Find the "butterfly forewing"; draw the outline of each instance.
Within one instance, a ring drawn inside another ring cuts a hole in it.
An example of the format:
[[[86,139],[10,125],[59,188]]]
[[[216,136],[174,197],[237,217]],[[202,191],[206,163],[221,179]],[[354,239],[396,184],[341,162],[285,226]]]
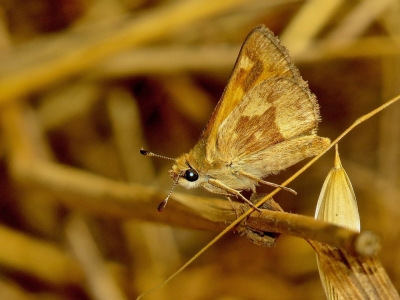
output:
[[[246,93],[250,91],[255,85],[272,77],[287,77],[299,82],[299,84],[304,84],[298,71],[291,61],[287,51],[280,43],[278,39],[264,26],[262,25],[255,28],[249,35],[243,45],[234,68],[230,79],[221,98],[210,119],[202,135],[200,143],[203,145],[207,145],[206,150],[206,156],[208,160],[212,160],[216,152],[217,133],[220,125],[243,99]]]
[[[263,26],[258,26],[249,35],[244,43],[225,91],[199,141],[190,152],[177,158],[169,174],[173,179],[191,169],[196,171],[199,179],[194,181],[182,176],[178,183],[187,188],[202,187],[214,193],[232,195],[250,203],[239,191],[244,190],[254,190],[257,183],[267,183],[261,179],[272,173],[276,173],[304,159],[318,154],[329,145],[329,139],[318,137],[316,132],[319,115],[318,105],[314,95],[310,91],[306,82],[302,80],[298,70],[291,61],[287,51],[273,34]]]

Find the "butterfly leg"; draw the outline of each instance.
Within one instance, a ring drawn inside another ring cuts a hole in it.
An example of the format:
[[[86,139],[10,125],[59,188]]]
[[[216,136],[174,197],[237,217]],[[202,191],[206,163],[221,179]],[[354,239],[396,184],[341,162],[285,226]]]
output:
[[[241,170],[240,172],[239,170],[239,174],[246,177],[263,184],[271,186],[276,188],[280,188],[284,190],[292,193],[295,195],[297,195],[296,191],[294,191],[294,190],[277,184],[266,181],[263,180],[252,175]]]
[[[209,180],[208,178],[208,183],[227,192],[228,194],[233,195],[239,198],[240,198],[251,206],[251,207],[260,212],[260,209],[255,206],[254,205],[253,203],[246,198],[238,191],[227,186],[221,182],[217,180],[210,178]]]
[[[239,218],[239,214],[238,211],[234,205],[232,200],[231,200],[229,196],[226,196],[227,199],[230,203],[232,207],[235,212],[236,218],[237,219]]]

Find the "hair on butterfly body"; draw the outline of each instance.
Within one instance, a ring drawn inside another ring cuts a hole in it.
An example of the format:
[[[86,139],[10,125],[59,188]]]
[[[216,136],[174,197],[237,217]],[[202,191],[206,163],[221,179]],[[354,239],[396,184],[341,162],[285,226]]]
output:
[[[253,206],[255,206],[240,193],[244,190],[250,190],[254,192],[260,183],[282,188],[296,193],[292,190],[263,180],[269,175],[275,174],[306,158],[316,155],[329,145],[330,140],[316,135],[317,126],[320,119],[318,102],[310,91],[306,82],[302,79],[298,70],[291,61],[288,52],[265,26],[260,25],[249,34],[244,43],[238,57],[230,79],[220,100],[217,105],[198,142],[190,152],[182,155],[176,159],[169,173],[174,182],[186,188],[202,187],[211,192],[239,198]],[[159,212],[164,208],[172,191],[159,207]],[[141,150],[143,155],[158,156],[150,152]]]

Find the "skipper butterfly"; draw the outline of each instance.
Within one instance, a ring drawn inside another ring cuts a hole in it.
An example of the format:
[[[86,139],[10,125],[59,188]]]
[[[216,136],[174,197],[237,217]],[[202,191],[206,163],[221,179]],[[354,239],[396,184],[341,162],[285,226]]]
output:
[[[209,121],[202,133],[198,142],[191,151],[175,159],[170,174],[175,183],[166,199],[159,205],[158,210],[163,210],[174,187],[178,184],[188,189],[202,187],[211,192],[239,198],[254,206],[248,199],[241,194],[241,190],[250,190],[254,192],[258,184],[265,184],[295,192],[290,189],[265,181],[266,176],[277,173],[308,157],[315,156],[330,144],[330,139],[316,136],[317,126],[320,119],[318,102],[292,62],[286,49],[268,28],[260,24],[249,34],[241,49],[228,84]],[[140,149],[143,155],[165,157]]]

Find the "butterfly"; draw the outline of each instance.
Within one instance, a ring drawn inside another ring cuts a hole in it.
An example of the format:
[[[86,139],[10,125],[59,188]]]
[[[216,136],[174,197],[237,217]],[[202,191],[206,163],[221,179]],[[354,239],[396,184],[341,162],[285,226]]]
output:
[[[213,193],[236,197],[254,206],[241,192],[246,189],[255,192],[257,184],[265,184],[277,187],[282,187],[264,180],[268,175],[275,174],[306,158],[317,155],[330,144],[330,140],[316,135],[318,122],[320,121],[319,108],[315,95],[311,93],[307,83],[302,78],[298,69],[294,66],[286,49],[272,32],[263,25],[259,25],[250,32],[242,46],[229,81],[197,144],[187,153],[175,159],[169,174],[174,182],[173,187],[165,200],[159,205],[158,210],[162,211],[165,207],[173,188],[178,184],[188,189],[202,187]],[[142,149],[142,155],[164,157]]]

